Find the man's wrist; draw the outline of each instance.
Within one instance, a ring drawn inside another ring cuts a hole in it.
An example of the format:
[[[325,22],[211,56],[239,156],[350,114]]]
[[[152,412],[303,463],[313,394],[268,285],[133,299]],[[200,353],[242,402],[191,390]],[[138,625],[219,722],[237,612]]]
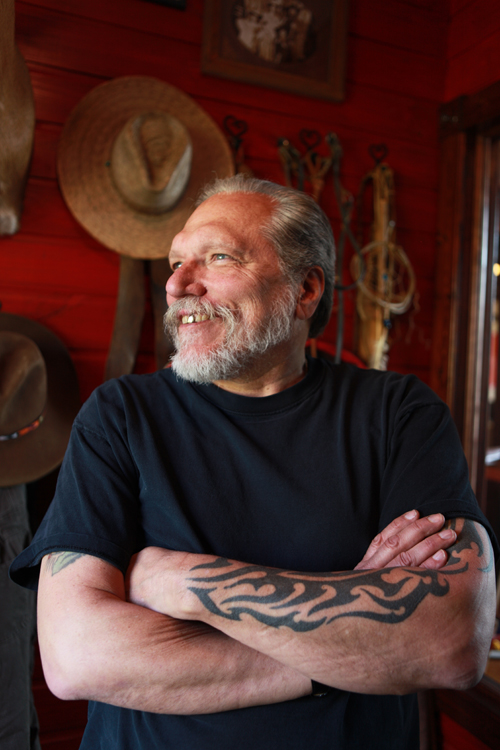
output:
[[[334,689],[311,679],[312,689],[311,695],[315,697],[323,697],[330,693]]]
[[[212,617],[210,610],[204,605],[200,593],[195,590],[200,585],[199,578],[211,578],[207,573],[217,560],[217,556],[200,553],[183,553],[183,557],[180,557],[177,570],[178,580],[178,603],[181,611],[176,615],[181,619],[194,620],[207,623]],[[202,583],[199,591],[203,591],[204,587]]]

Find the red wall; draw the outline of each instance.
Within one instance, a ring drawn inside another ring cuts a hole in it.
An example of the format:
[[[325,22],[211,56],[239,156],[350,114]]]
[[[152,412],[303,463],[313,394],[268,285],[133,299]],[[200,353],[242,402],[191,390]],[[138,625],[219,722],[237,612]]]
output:
[[[405,372],[414,371],[426,381],[429,369],[436,220],[437,160],[437,108],[443,97],[445,74],[446,4],[429,0],[352,0],[350,5],[346,97],[343,103],[331,103],[200,74],[203,0],[188,0],[185,12],[138,0],[34,0],[16,3],[16,38],[30,69],[35,97],[37,120],[34,155],[27,189],[21,233],[10,239],[0,239],[0,297],[4,310],[36,319],[58,334],[69,348],[77,367],[83,398],[101,381],[112,328],[118,273],[118,256],[99,245],[76,223],[65,206],[56,181],[55,160],[58,138],[71,110],[89,90],[104,81],[120,75],[141,74],[159,77],[189,94],[220,124],[228,113],[249,123],[245,144],[248,162],[257,176],[284,182],[275,144],[278,137],[287,136],[297,145],[301,128],[337,132],[343,146],[342,181],[354,194],[373,163],[367,151],[370,144],[386,143],[396,182],[397,237],[412,261],[418,278],[418,312],[395,327],[389,367]],[[146,324],[137,369],[141,371],[153,368],[151,325]],[[321,203],[333,221],[336,237],[339,228],[330,177]],[[348,310],[346,346],[352,347],[352,303]],[[335,319],[325,337],[335,341]]]
[[[447,53],[448,61],[445,89],[445,100],[448,101],[463,94],[472,94],[500,80],[500,4],[495,0],[450,0],[450,22]]]

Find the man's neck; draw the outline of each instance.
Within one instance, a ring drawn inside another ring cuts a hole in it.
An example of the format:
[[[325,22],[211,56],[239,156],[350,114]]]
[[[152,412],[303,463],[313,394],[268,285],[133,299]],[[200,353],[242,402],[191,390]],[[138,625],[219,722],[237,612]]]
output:
[[[213,381],[219,388],[248,397],[264,397],[278,393],[292,386],[304,378],[307,372],[307,362],[305,356],[304,349],[286,355],[286,358],[278,358],[264,367],[255,365],[248,371],[237,378],[230,380]]]

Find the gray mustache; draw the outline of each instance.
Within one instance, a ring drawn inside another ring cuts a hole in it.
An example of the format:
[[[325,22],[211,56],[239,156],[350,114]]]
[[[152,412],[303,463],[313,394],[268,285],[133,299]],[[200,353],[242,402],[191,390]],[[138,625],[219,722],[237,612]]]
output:
[[[180,323],[179,318],[179,314],[182,310],[185,314],[194,314],[207,315],[211,318],[220,317],[224,322],[228,330],[228,334],[231,334],[238,321],[239,317],[236,311],[224,305],[215,305],[207,300],[201,300],[195,297],[191,298],[187,297],[173,303],[168,309],[163,318],[165,330],[171,334],[176,334]]]

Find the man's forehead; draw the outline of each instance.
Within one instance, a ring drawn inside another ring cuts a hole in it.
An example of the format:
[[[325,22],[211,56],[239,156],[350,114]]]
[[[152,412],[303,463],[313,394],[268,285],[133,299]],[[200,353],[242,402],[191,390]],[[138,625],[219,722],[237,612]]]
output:
[[[269,252],[274,254],[274,250],[262,234],[262,229],[267,225],[272,214],[272,205],[266,196],[252,194],[237,193],[233,194],[218,194],[204,201],[193,213],[187,221],[183,230],[173,239],[172,250],[179,249],[183,247],[195,237],[197,243],[204,244],[217,245],[223,248],[244,248],[254,242],[269,245]]]
[[[255,193],[240,193],[218,193],[204,201],[196,208],[194,212],[188,220],[186,225],[201,216],[218,216],[232,220],[240,220],[247,225],[249,212],[255,218],[259,217],[262,221],[268,219],[271,215],[273,211],[273,204],[269,196]]]
[[[222,217],[196,217],[192,216],[193,221],[188,220],[182,231],[175,236],[173,240],[171,253],[178,252],[195,247],[202,250],[206,247],[223,251],[235,250],[244,244],[242,234],[233,226]]]

